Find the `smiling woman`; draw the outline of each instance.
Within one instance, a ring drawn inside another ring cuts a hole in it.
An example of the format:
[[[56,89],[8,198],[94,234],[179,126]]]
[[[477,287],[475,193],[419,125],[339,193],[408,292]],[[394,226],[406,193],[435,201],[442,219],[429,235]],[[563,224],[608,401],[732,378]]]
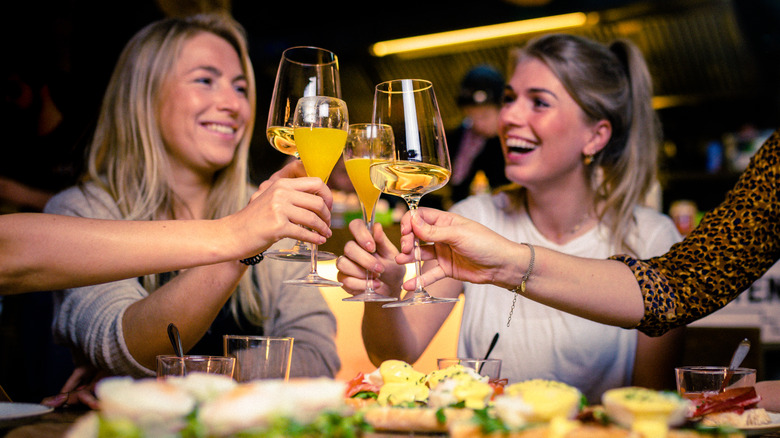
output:
[[[200,33],[183,44],[178,62],[163,86],[159,103],[159,123],[163,140],[168,147],[174,180],[180,179],[187,180],[187,173],[201,175],[207,188],[211,183],[211,177],[215,171],[224,168],[233,160],[238,144],[246,130],[247,122],[252,110],[247,93],[247,78],[244,73],[237,53],[226,40],[212,33]],[[202,207],[193,211],[203,211]]]
[[[567,34],[549,34],[530,41],[512,61],[513,72],[507,81],[498,129],[506,164],[504,173],[514,185],[498,193],[473,196],[454,205],[451,209],[526,247],[537,245],[588,258],[604,258],[618,251],[651,255],[661,254],[680,238],[671,220],[641,204],[653,181],[658,143],[657,125],[651,105],[652,88],[647,67],[639,50],[627,41],[616,41],[609,45]],[[653,339],[637,332],[594,323],[539,304],[518,295],[534,272],[532,265],[511,289],[447,279],[426,286],[432,295],[452,298],[465,294],[458,346],[458,357],[482,357],[497,332],[501,340],[490,355],[502,359],[502,376],[514,381],[539,378],[563,381],[582,390],[589,400],[597,401],[608,388],[630,385],[672,389],[673,354],[680,332]],[[373,363],[394,357],[413,363],[425,349],[451,310],[451,306],[442,305],[390,313],[367,305],[363,317],[363,338]],[[363,268],[377,272],[377,258],[383,264],[378,292],[399,296],[404,268],[396,263],[398,251],[377,231],[373,237],[362,227],[352,227],[357,245],[347,244],[338,265],[340,279],[351,294],[364,288]],[[436,261],[428,261],[422,271],[441,270]],[[374,236],[377,250],[365,253]]]
[[[47,206],[46,212],[98,218],[145,220],[217,219],[244,208],[252,192],[247,179],[247,155],[255,117],[255,83],[243,29],[227,15],[202,15],[181,19],[167,19],[150,24],[135,35],[122,52],[106,92],[88,160],[89,172],[86,183],[57,195]],[[153,376],[156,355],[172,353],[165,329],[172,321],[180,329],[184,350],[190,354],[222,355],[222,335],[237,334],[295,337],[292,376],[333,376],[339,367],[335,344],[335,320],[318,290],[283,285],[281,281],[305,274],[305,265],[267,260],[250,268],[236,261],[193,267],[185,270],[58,292],[55,311],[54,336],[73,350],[77,364],[91,366],[112,375]],[[297,181],[279,177],[262,193],[264,214],[257,218],[268,223],[267,248],[282,238],[291,237],[302,229],[299,225],[316,226],[319,220],[328,221],[326,201],[315,192],[301,190]],[[323,182],[308,181],[328,192]]]

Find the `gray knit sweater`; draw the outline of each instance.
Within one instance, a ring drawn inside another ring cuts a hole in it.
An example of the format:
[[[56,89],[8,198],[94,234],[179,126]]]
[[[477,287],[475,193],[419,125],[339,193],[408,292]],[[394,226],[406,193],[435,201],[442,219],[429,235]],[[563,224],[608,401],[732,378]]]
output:
[[[308,269],[308,264],[267,259],[252,268],[253,279],[260,294],[264,319],[263,334],[267,336],[286,336],[294,338],[293,357],[290,376],[334,376],[340,367],[340,361],[335,347],[336,319],[317,288],[283,285],[282,280],[304,276]],[[56,292],[53,330],[56,341],[71,348],[77,364],[90,364],[113,374],[140,377],[151,376],[155,373],[136,362],[128,350],[123,335],[122,321],[124,312],[132,304],[150,294],[136,278],[92,286],[65,290]],[[120,213],[112,198],[103,190],[92,184],[88,184],[84,187],[72,187],[52,198],[44,210],[48,213],[103,219],[121,219]],[[283,241],[276,244],[290,246],[290,241]]]

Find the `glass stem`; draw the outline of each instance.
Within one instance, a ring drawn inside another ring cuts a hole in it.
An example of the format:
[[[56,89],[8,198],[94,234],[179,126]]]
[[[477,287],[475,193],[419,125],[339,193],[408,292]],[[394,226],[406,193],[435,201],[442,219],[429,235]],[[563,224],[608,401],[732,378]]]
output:
[[[416,278],[416,284],[414,293],[424,292],[422,281],[420,276],[421,272],[421,252],[419,240],[415,235],[414,242],[414,251]],[[404,198],[410,210],[410,214],[413,218],[416,213],[420,199],[419,195],[415,197],[406,197]]]
[[[373,235],[374,213],[373,208],[369,219],[366,209],[366,207],[361,205],[363,214],[364,221],[370,234]],[[366,292],[371,293],[375,292],[372,285],[374,277],[372,271],[366,268]]]
[[[311,274],[317,275],[317,271],[318,245],[316,244],[311,243]]]

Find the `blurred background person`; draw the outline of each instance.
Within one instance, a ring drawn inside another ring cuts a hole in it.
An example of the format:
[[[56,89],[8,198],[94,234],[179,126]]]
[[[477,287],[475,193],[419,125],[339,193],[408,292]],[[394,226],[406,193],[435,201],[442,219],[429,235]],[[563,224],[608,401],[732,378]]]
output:
[[[451,158],[452,172],[450,180],[443,193],[449,190],[449,197],[443,206],[448,207],[472,194],[472,187],[478,190],[487,191],[509,183],[504,171],[504,159],[498,134],[499,115],[504,92],[505,81],[501,73],[492,67],[485,65],[480,65],[470,70],[462,79],[457,100],[457,105],[463,116],[462,123],[454,130],[447,133],[448,146]]]

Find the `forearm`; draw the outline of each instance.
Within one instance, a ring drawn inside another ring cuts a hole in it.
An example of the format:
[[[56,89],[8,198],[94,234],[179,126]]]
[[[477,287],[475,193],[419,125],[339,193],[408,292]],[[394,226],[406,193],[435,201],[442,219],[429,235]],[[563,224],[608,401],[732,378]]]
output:
[[[379,365],[382,361],[390,359],[399,359],[412,364],[418,360],[441,327],[453,308],[454,304],[441,304],[433,306],[412,306],[401,308],[387,309],[375,304],[365,306],[362,329],[364,342],[370,359],[375,365]],[[453,298],[459,295],[463,287],[461,282],[453,279],[445,279],[425,288],[432,296]]]
[[[366,303],[365,305],[362,323],[362,338],[370,361],[377,366],[387,359],[398,359],[412,364],[419,357],[418,350],[414,344],[415,337],[410,323],[407,319],[404,312],[398,309],[383,309],[380,303]]]
[[[775,380],[771,381],[765,381],[756,383],[755,387],[758,394],[762,399],[757,406],[764,408],[769,411],[776,412],[780,411],[780,380]]]
[[[190,269],[180,274],[142,300],[136,302],[126,310],[123,320],[123,332],[127,348],[136,361],[149,368],[154,370],[156,355],[172,353],[172,348],[166,330],[168,323],[175,323],[180,331],[185,352],[194,346],[203,336],[235,289],[246,267],[235,261]]]
[[[157,272],[165,272],[205,264],[210,264],[242,257],[241,248],[228,242],[238,242],[226,221],[122,221],[91,219],[49,214],[13,214],[0,217],[0,248],[0,289],[5,293],[17,293],[38,290],[56,289],[101,283]]]
[[[629,328],[637,325],[644,314],[644,305],[637,281],[631,271],[622,263],[615,261],[576,257],[539,247],[535,247],[535,260],[533,270],[526,284],[525,296],[538,302],[581,317],[605,324]],[[509,269],[510,275],[499,282],[502,287],[512,288],[509,284],[520,285],[523,273],[527,271],[531,253],[527,249],[513,267]]]

